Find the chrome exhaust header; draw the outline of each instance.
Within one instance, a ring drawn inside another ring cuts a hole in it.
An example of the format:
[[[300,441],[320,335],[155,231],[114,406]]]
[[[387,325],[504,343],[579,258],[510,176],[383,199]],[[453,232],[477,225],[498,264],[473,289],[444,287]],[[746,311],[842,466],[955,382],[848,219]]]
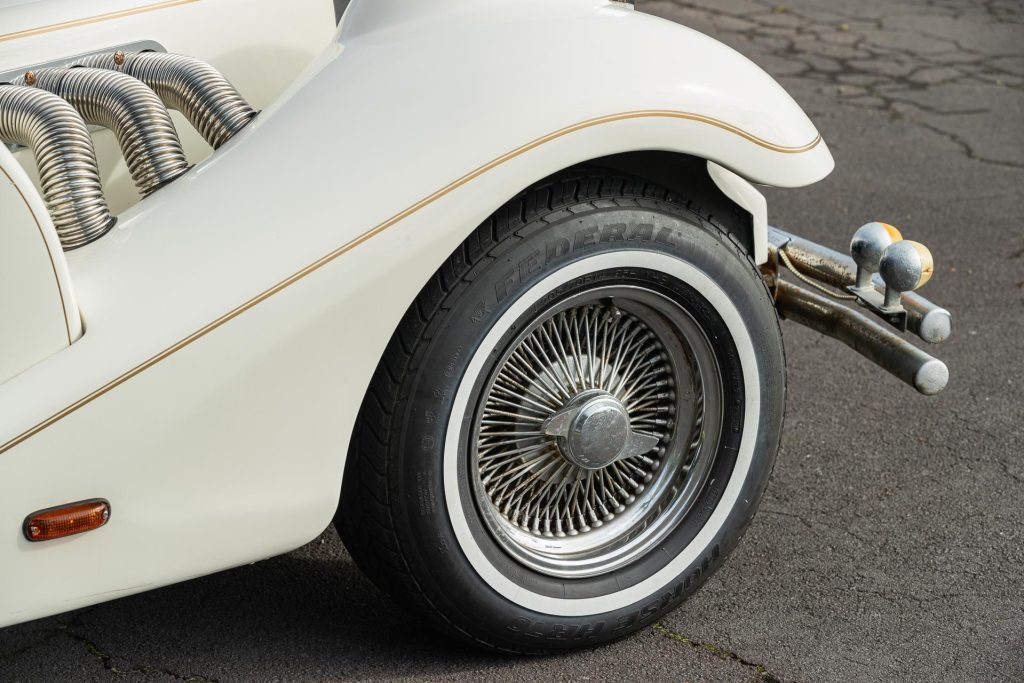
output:
[[[23,82],[53,93],[68,101],[82,116],[86,122],[111,129],[117,138],[132,178],[141,195],[146,196],[186,172],[189,166],[170,115],[158,96],[142,82],[124,74],[100,69],[76,68],[48,68],[26,73]]]
[[[151,51],[131,52],[117,51],[83,57],[77,63],[82,66],[121,72],[141,81],[154,91],[168,108],[179,110],[215,150],[225,143],[252,120],[257,113],[222,74],[211,65],[198,59],[184,55]]]
[[[110,128],[116,136],[135,185],[144,197],[183,174],[189,167],[168,108],[179,110],[215,150],[251,122],[257,113],[215,67],[186,55],[167,54],[159,44],[147,40],[116,50],[112,48],[0,73],[0,142],[14,149],[31,147],[38,165],[42,194],[64,250],[85,246],[105,234],[116,222],[105,200],[90,126]]]
[[[110,212],[103,193],[96,155],[88,128],[80,115],[67,101],[52,93],[26,86],[0,83],[0,141],[27,146],[33,151],[39,172],[43,197],[64,251],[83,246],[106,234],[117,220]]]
[[[768,228],[769,262],[761,269],[773,293],[780,316],[840,341],[925,395],[933,395],[944,390],[950,374],[944,363],[916,347],[887,327],[857,310],[838,303],[836,299],[851,301],[872,312],[898,331],[910,331],[925,341],[934,344],[944,341],[952,332],[952,318],[949,312],[913,291],[931,277],[931,256],[922,245],[905,241],[893,227],[873,222],[858,230],[851,245],[854,256],[847,256],[814,242],[775,228]],[[783,268],[809,287],[802,287],[781,279]]]

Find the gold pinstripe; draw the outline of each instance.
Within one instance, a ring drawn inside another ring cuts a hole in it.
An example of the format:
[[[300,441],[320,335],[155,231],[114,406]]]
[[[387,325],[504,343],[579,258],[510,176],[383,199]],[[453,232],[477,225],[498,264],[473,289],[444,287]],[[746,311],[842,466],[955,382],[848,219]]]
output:
[[[0,42],[14,40],[43,34],[47,33],[135,15],[198,2],[200,0],[167,0],[165,1],[75,20],[71,20],[43,26],[4,34],[0,34]]]
[[[611,122],[642,118],[673,118],[705,123],[733,133],[760,146],[779,153],[795,154],[811,150],[821,142],[820,134],[804,145],[790,147],[771,143],[728,123],[703,115],[687,112],[668,110],[642,110],[609,115],[586,120],[566,127],[536,139],[483,165],[459,178],[388,219],[347,242],[181,340],[124,373],[0,446],[0,455],[33,436],[223,325],[241,314],[307,276],[427,206],[493,169],[544,144],[574,132]]]

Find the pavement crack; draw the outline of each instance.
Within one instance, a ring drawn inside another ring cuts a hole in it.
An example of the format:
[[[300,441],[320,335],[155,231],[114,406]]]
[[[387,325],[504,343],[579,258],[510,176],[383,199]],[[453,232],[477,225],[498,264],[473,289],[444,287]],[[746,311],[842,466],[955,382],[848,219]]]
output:
[[[920,121],[916,121],[912,123],[935,133],[958,146],[967,158],[983,163],[990,164],[1006,168],[1024,169],[1024,163],[988,158],[978,153],[965,139],[958,135],[942,129],[936,126]]]
[[[1024,256],[1024,235],[1020,235],[1021,239],[1022,246],[1021,246],[1010,254],[1008,258],[1011,259],[1018,259]]]
[[[33,642],[26,644],[18,648],[8,652],[0,653],[0,661],[10,660],[26,652],[30,651],[47,643],[55,638],[64,634],[65,627],[63,625],[54,629],[50,630]]]
[[[995,461],[1000,467],[1005,475],[1012,479],[1019,484],[1024,484],[1024,478],[1011,471],[1009,466],[1006,462],[997,459]]]
[[[873,545],[872,540],[856,533],[848,528],[826,522],[821,519],[815,519],[814,523],[800,515],[769,508],[762,506],[760,512],[766,514],[780,516],[795,519],[808,528],[813,529],[816,524],[839,533],[847,535],[864,545],[869,546]]]
[[[732,661],[754,670],[761,679],[767,683],[782,683],[783,679],[769,672],[763,664],[748,660],[729,650],[710,643],[702,643],[668,628],[659,622],[653,625],[653,630],[659,634],[674,641],[682,643],[696,650],[701,650],[707,652],[724,661]]]
[[[70,638],[84,645],[89,655],[99,660],[104,668],[114,674],[126,676],[163,674],[188,683],[218,683],[217,679],[198,674],[182,674],[169,670],[147,665],[136,665],[129,668],[120,668],[115,665],[113,655],[105,651],[94,641],[82,634],[74,632],[65,626],[63,632]]]

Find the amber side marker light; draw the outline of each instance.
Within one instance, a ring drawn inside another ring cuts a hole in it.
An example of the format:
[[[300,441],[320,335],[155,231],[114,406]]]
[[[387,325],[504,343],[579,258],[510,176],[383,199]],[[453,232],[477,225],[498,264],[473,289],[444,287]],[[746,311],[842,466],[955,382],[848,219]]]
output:
[[[108,501],[101,499],[90,499],[37,511],[27,517],[23,525],[23,531],[27,540],[37,542],[69,536],[96,529],[106,524],[110,517],[111,509]]]

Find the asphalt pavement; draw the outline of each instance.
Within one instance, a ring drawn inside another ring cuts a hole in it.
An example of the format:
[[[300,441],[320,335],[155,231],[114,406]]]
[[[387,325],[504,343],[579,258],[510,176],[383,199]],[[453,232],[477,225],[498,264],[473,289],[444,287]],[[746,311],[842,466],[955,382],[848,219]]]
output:
[[[829,143],[838,165],[830,178],[810,188],[768,191],[770,222],[841,249],[861,222],[885,219],[933,249],[937,273],[923,293],[954,311],[955,335],[934,351],[950,364],[951,385],[938,397],[923,398],[837,343],[785,324],[790,401],[781,452],[762,508],[738,550],[700,592],[659,624],[622,642],[565,656],[527,659],[489,656],[443,640],[380,594],[353,566],[332,528],[311,544],[282,557],[64,615],[0,630],[0,681],[262,681],[407,680],[938,681],[1020,681],[1024,679],[1024,309],[1024,9],[1020,0],[798,1],[789,2],[640,0],[639,9],[684,23],[718,38],[758,62],[801,102]]]

